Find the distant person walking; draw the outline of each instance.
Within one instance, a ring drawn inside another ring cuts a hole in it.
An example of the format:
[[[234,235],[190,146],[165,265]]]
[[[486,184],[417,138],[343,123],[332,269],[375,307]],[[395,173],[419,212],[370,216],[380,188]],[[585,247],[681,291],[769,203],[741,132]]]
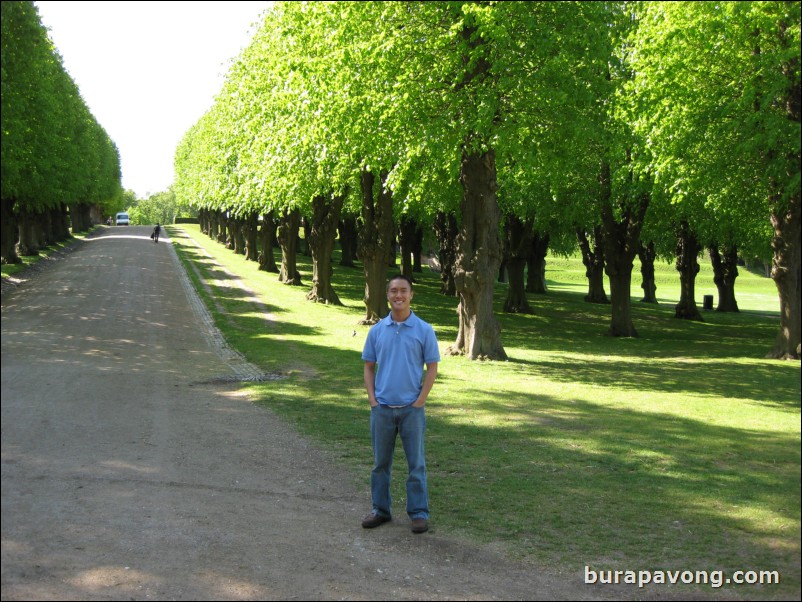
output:
[[[158,222],[155,226],[153,231],[151,235],[151,239],[153,239],[155,243],[158,243],[159,238],[161,230],[161,226]]]
[[[364,381],[371,410],[370,424],[374,463],[371,474],[372,512],[361,523],[364,528],[375,528],[392,519],[390,485],[394,450],[397,437],[400,436],[407,460],[409,472],[406,484],[407,498],[407,513],[412,522],[410,527],[414,533],[422,533],[428,530],[429,510],[427,477],[424,448],[425,416],[424,406],[434,383],[440,358],[437,340],[432,326],[417,317],[409,308],[414,294],[412,281],[406,276],[396,275],[387,284],[387,296],[392,313],[370,328],[362,356],[364,362]]]

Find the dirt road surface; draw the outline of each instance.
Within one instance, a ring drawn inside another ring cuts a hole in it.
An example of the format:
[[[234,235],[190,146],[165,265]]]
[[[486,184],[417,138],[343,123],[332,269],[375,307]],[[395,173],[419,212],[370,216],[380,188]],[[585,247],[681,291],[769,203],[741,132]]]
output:
[[[2,302],[2,600],[331,600],[582,599],[616,598],[622,593],[583,585],[581,566],[556,576],[513,562],[491,547],[479,547],[436,529],[413,536],[405,516],[374,530],[361,529],[360,520],[369,509],[369,491],[356,488],[350,475],[270,411],[252,405],[234,382],[244,367],[220,346],[198,307],[168,238],[154,245],[145,227],[103,228],[66,255],[15,287],[4,287]]]

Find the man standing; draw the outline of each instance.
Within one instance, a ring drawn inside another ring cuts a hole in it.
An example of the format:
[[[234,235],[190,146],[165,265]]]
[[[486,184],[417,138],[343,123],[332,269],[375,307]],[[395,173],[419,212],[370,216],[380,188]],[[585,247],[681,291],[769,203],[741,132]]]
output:
[[[392,312],[370,329],[363,351],[364,380],[371,409],[370,427],[375,466],[371,472],[372,512],[362,522],[363,528],[374,528],[391,520],[390,480],[396,437],[400,436],[408,463],[409,473],[406,484],[407,498],[407,513],[412,521],[411,528],[414,533],[422,533],[428,530],[429,509],[427,479],[424,448],[425,415],[424,406],[435,379],[440,358],[438,345],[433,328],[414,314],[409,307],[413,298],[413,283],[407,276],[400,275],[392,277],[387,286],[387,296]],[[425,379],[423,375],[424,363],[426,367]]]

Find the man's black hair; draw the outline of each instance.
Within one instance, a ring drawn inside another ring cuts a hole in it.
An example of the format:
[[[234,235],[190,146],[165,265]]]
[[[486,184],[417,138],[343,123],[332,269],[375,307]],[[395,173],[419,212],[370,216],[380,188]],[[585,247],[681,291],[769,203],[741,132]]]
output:
[[[394,280],[401,279],[406,281],[409,285],[410,291],[414,290],[413,289],[413,283],[411,279],[407,276],[400,273],[395,275],[388,279],[387,284],[387,290],[389,290],[390,283]]]

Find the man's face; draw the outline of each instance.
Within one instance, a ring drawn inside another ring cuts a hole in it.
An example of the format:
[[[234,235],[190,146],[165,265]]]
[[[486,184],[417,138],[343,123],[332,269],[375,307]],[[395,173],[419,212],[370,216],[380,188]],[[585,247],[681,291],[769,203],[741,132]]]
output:
[[[409,283],[403,279],[393,279],[389,284],[387,294],[388,300],[394,312],[405,312],[409,309],[414,294],[410,287]]]

